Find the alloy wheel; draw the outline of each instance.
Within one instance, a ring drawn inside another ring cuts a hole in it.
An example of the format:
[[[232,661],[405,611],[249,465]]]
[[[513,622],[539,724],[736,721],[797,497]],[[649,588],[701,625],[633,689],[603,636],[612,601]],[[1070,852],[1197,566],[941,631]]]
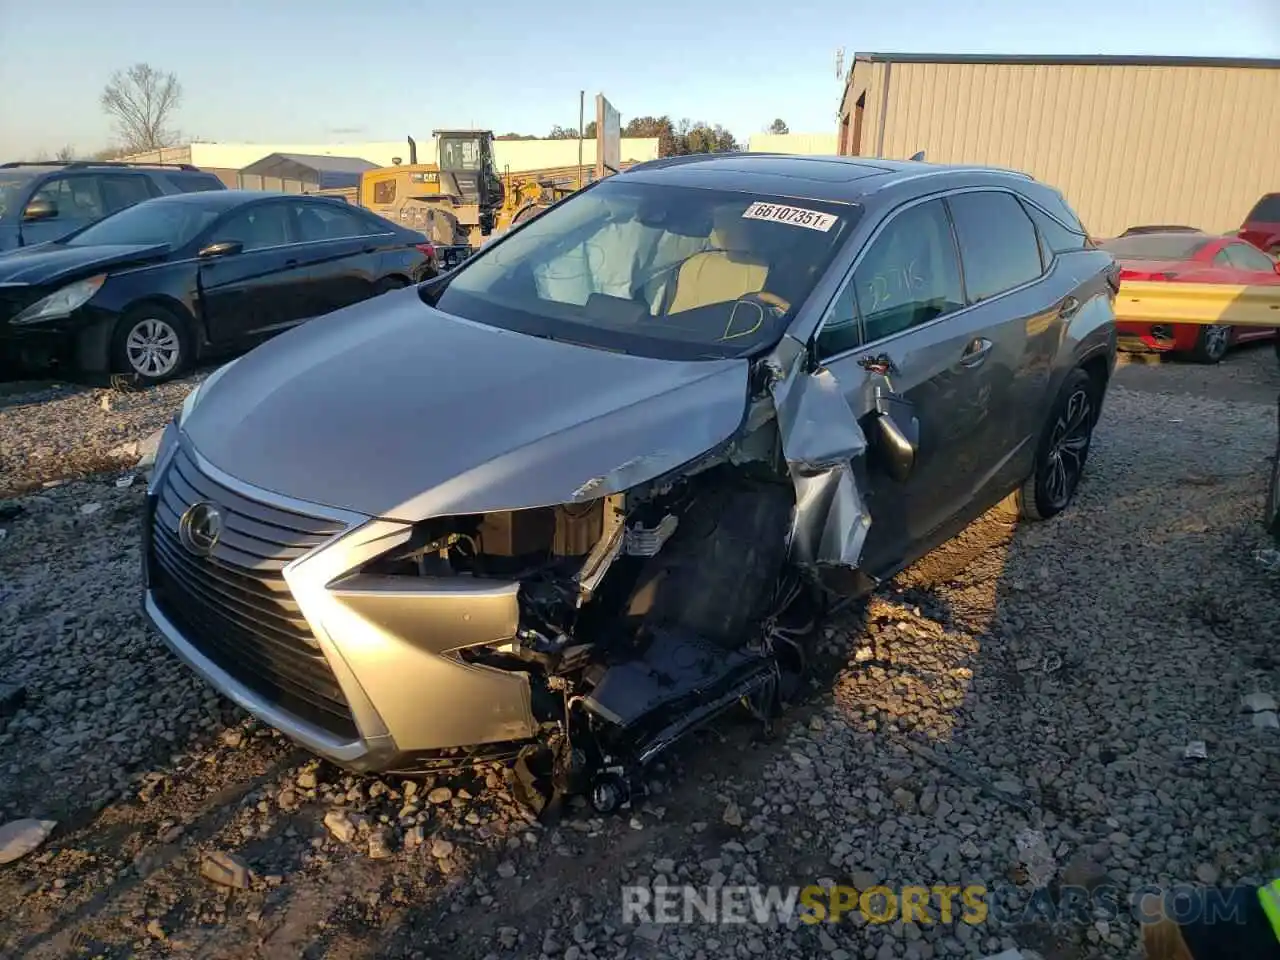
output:
[[[1056,420],[1051,434],[1045,462],[1044,492],[1053,509],[1061,509],[1069,501],[1081,479],[1090,443],[1093,419],[1092,401],[1088,391],[1081,387],[1072,392]]]
[[[146,318],[137,322],[126,337],[125,350],[129,363],[135,373],[152,378],[166,376],[176,368],[181,358],[181,343],[177,331],[167,321],[156,318]]]

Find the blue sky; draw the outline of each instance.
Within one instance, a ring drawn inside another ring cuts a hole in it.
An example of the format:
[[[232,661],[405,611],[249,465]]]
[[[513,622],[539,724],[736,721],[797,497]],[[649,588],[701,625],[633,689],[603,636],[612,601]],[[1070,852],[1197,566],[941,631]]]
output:
[[[720,122],[744,139],[780,115],[796,132],[832,131],[841,88],[834,71],[835,50],[964,53],[1161,54],[1280,57],[1280,0],[810,0],[789,4],[771,0],[649,0],[599,4],[600,14],[588,20],[568,13],[582,4],[551,5],[503,0],[414,2],[337,0],[218,0],[208,3],[179,0],[0,0],[0,159],[55,150],[67,142],[86,152],[111,143],[113,134],[97,98],[112,70],[141,60],[178,74],[186,94],[176,122],[185,136],[211,140],[340,142],[428,136],[432,127],[475,126],[543,135],[555,124],[576,125],[579,90],[606,93],[626,118],[649,113]]]

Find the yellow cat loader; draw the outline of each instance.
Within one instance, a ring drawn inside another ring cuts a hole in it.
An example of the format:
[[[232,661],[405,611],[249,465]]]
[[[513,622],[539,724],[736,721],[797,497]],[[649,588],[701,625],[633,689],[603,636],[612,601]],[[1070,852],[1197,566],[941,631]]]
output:
[[[359,204],[386,218],[425,233],[437,247],[468,246],[477,248],[494,229],[507,192],[493,161],[493,133],[488,130],[445,130],[433,132],[438,145],[438,163],[419,164],[415,140],[409,137],[409,163],[364,172],[361,177]]]

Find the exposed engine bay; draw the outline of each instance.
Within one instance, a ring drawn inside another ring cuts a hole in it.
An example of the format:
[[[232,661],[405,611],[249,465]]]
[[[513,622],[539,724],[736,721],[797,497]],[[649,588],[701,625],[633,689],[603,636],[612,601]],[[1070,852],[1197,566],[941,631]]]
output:
[[[449,651],[465,663],[527,674],[540,735],[537,742],[520,744],[514,771],[518,795],[540,812],[550,799],[587,792],[598,812],[609,812],[627,803],[644,767],[683,735],[740,703],[766,723],[796,686],[807,661],[805,645],[816,621],[819,590],[787,560],[796,493],[784,477],[761,462],[744,468],[721,462],[700,473],[608,496],[558,506],[433,520],[420,525],[410,543],[366,566],[364,573],[397,576],[496,578],[519,583],[520,628],[515,638]]]

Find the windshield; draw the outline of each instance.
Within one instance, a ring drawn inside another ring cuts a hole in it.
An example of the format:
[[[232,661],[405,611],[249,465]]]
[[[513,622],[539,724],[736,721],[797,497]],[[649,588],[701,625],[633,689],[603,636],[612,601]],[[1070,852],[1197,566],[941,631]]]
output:
[[[186,244],[220,215],[220,210],[182,199],[154,199],[136,204],[109,216],[61,241],[66,246],[124,245],[145,245],[166,244],[175,249]]]
[[[1102,248],[1118,259],[1145,260],[1187,260],[1212,239],[1202,234],[1179,234],[1155,234],[1135,235],[1115,239],[1102,244]]]
[[[0,177],[0,219],[10,212],[16,210],[25,188],[32,178],[32,174],[26,174],[10,172],[4,172]]]
[[[447,138],[440,141],[441,160],[441,168],[448,170],[474,171],[480,169],[481,161],[479,140],[472,138],[465,139],[457,138]]]
[[[858,206],[694,188],[647,184],[622,177],[608,179],[548,210],[473,258],[442,283],[423,287],[423,299],[447,313],[506,329],[608,349],[672,359],[720,358],[750,355],[774,345],[824,272],[861,211]]]

